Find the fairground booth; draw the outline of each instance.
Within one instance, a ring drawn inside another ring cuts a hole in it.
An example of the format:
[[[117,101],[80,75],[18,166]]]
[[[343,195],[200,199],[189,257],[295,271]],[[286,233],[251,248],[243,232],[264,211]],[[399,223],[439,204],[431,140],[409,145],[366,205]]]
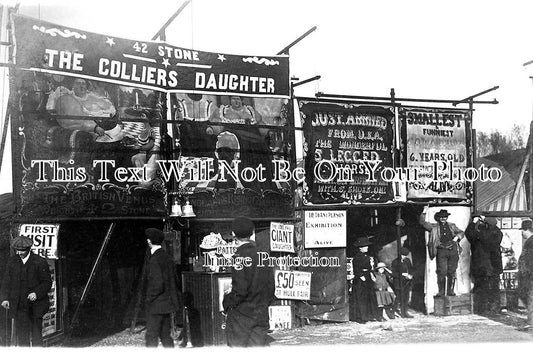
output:
[[[409,249],[414,268],[411,307],[429,314],[435,311],[433,296],[436,292],[435,261],[426,257],[426,235],[418,220],[424,207],[428,207],[428,220],[443,207],[451,213],[450,220],[465,230],[474,206],[472,118],[475,95],[463,101],[396,98],[393,89],[388,97],[349,96],[317,93],[315,98],[295,97],[293,90],[299,83],[290,82],[288,49],[275,56],[239,55],[179,48],[162,41],[137,41],[102,35],[12,14],[10,25],[10,103],[7,118],[11,124],[13,179],[15,211],[9,239],[21,234],[33,238],[34,252],[48,259],[55,284],[50,294],[51,308],[45,319],[45,332],[49,343],[65,336],[103,333],[126,328],[138,333],[144,322],[143,292],[147,251],[145,228],[158,227],[166,232],[165,249],[173,258],[181,283],[182,310],[174,316],[174,324],[184,328],[183,341],[196,345],[225,344],[222,297],[231,286],[231,257],[235,248],[230,229],[233,218],[248,215],[255,223],[257,244],[263,249],[262,262],[274,268],[276,302],[270,308],[271,328],[291,328],[315,321],[348,322],[351,318],[349,273],[356,239],[368,235],[375,260],[391,264],[403,246]],[[464,239],[455,292],[470,299],[469,247]],[[456,104],[470,104],[467,109],[456,108]]]

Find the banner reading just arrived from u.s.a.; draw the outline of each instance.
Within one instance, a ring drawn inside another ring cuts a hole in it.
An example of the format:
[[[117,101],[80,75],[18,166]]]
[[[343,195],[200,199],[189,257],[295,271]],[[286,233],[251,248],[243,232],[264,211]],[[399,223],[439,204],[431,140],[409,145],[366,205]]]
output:
[[[233,55],[215,52],[205,52],[173,46],[162,42],[141,41],[124,39],[112,36],[96,34],[22,16],[14,16],[14,31],[16,43],[16,64],[18,68],[55,74],[80,77],[142,88],[168,92],[199,92],[215,94],[230,93],[237,93],[244,96],[289,98],[289,61],[288,56]]]

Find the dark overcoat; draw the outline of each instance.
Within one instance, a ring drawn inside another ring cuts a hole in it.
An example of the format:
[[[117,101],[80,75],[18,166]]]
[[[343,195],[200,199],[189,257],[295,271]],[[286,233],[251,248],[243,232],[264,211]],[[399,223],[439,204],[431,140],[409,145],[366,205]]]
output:
[[[176,276],[173,262],[168,254],[164,250],[160,248],[153,253],[150,257],[148,268],[148,275],[146,291],[146,300],[147,312],[150,314],[169,314],[177,311],[179,306],[178,301],[178,292]]]
[[[24,291],[21,282],[21,276],[24,265],[20,257],[16,255],[9,258],[0,292],[0,301],[8,300],[10,304],[9,314],[13,319],[17,312],[19,304],[19,300],[23,303],[27,303],[28,308],[31,308],[33,317],[36,318],[41,318],[49,309],[50,304],[48,294],[51,288],[52,284],[51,276],[48,264],[45,259],[30,252],[29,258],[26,263],[27,271],[27,286]],[[32,302],[26,298],[32,292],[36,293],[37,299]]]

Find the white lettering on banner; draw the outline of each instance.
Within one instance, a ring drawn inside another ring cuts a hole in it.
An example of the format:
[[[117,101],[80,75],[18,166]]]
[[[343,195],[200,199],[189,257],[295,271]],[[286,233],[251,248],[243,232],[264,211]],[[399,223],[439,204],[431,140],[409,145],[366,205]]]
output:
[[[57,240],[59,225],[29,224],[21,224],[19,232],[20,236],[24,236],[29,238],[33,241],[32,252],[46,259],[58,259]]]
[[[259,93],[275,93],[275,80],[272,78],[249,76],[244,75],[226,74],[216,74],[212,73],[208,74],[200,72],[196,72],[195,87],[197,89],[226,90]]]
[[[67,70],[83,71],[82,62],[84,55],[81,53],[75,53],[68,51],[61,51],[50,49],[45,49],[45,57],[47,60],[47,65],[52,68],[66,69]]]
[[[295,252],[294,247],[294,226],[289,224],[283,224],[279,223],[271,222],[270,231],[270,243],[271,251],[286,252]]]
[[[311,282],[311,272],[291,271],[284,271],[278,270],[275,274],[275,296],[279,299],[285,299],[308,300],[310,299]]]
[[[168,86],[174,88],[178,86],[178,73],[172,70],[168,72],[164,69],[128,63],[115,60],[111,60],[106,58],[100,58],[98,66],[98,74],[115,78],[160,86]]]

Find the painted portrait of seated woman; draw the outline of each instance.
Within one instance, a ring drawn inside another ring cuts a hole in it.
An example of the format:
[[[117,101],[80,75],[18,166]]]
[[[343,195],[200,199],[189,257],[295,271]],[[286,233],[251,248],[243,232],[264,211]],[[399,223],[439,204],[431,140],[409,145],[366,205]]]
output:
[[[52,113],[61,116],[70,116],[101,117],[113,117],[116,113],[116,109],[112,102],[106,97],[104,93],[89,90],[87,81],[80,78],[75,78],[72,84],[72,90],[60,85],[49,95],[46,109]],[[68,119],[58,118],[57,121],[60,126],[67,129],[89,132],[95,132],[95,128],[98,126],[96,121],[83,119]]]

